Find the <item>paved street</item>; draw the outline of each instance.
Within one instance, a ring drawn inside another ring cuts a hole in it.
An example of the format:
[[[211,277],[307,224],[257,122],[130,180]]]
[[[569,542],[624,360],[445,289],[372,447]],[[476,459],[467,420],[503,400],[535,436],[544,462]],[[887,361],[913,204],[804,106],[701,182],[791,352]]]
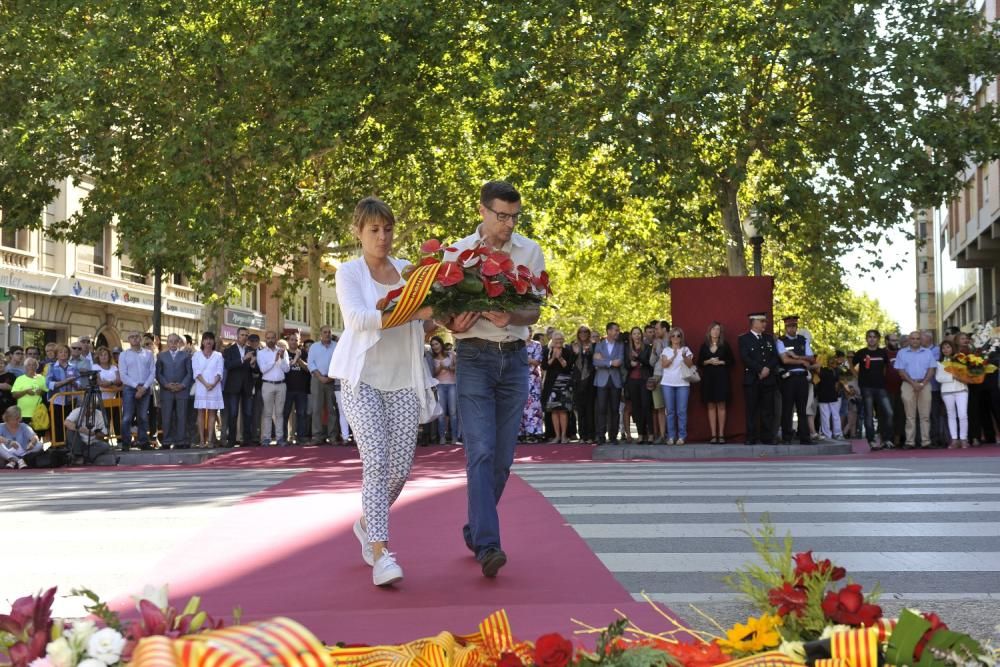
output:
[[[813,461],[667,463],[537,463],[517,465],[514,471],[546,496],[636,599],[641,590],[693,622],[698,616],[686,606],[692,602],[724,624],[744,619],[750,609],[720,581],[724,575],[755,557],[737,503],[741,504],[752,527],[766,511],[780,534],[792,533],[796,550],[811,550],[844,566],[867,590],[880,581],[885,612],[893,615],[903,605],[936,610],[954,627],[988,637],[1000,617],[1000,457],[971,456],[911,458],[889,455]],[[17,577],[0,578],[0,602],[57,583],[63,593],[85,584],[108,598],[137,591],[148,579],[151,564],[219,520],[238,501],[302,472],[303,468],[153,468],[146,469],[0,474],[0,493],[5,500],[0,527],[11,556],[18,560]],[[62,615],[80,614],[79,600],[59,599],[55,610]]]
[[[570,464],[520,464],[515,472],[544,494],[637,599],[642,591],[691,620],[697,619],[687,604],[694,604],[724,624],[743,619],[751,610],[721,581],[726,574],[756,557],[750,541],[741,531],[754,527],[765,512],[781,536],[791,533],[796,551],[810,550],[847,568],[850,576],[868,590],[881,582],[883,608],[893,614],[902,606],[937,610],[951,625],[986,637],[1000,620],[1000,457],[905,458],[886,456],[841,461]]]
[[[163,584],[147,579],[150,567],[174,546],[216,522],[228,508],[246,496],[272,486],[303,470],[264,469],[154,468],[143,470],[116,470],[100,469],[0,474],[0,497],[4,498],[0,521],[0,530],[8,556],[16,561],[17,577],[0,577],[0,603],[4,604],[20,596],[58,584],[60,595],[68,594],[73,587],[87,586],[106,599],[140,592],[144,584]],[[59,615],[78,616],[83,612],[81,599],[59,597],[53,608]]]

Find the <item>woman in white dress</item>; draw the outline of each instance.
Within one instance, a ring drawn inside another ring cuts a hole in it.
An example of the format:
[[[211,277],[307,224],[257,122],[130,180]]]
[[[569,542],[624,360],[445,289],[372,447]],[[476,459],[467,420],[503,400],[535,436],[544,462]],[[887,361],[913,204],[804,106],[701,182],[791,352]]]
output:
[[[194,405],[197,417],[199,441],[197,447],[202,448],[208,447],[214,434],[217,411],[223,409],[224,403],[222,394],[223,360],[221,353],[215,350],[215,335],[211,332],[204,332],[201,341],[201,349],[192,355],[192,370],[195,380],[195,396]]]

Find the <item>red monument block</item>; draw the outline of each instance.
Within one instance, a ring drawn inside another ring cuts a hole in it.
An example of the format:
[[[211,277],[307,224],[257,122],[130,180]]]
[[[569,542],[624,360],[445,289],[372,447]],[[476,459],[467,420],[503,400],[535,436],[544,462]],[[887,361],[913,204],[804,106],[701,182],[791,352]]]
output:
[[[696,356],[712,322],[717,321],[723,325],[725,340],[732,348],[736,363],[730,374],[731,397],[727,407],[726,435],[728,443],[741,443],[745,435],[745,409],[742,390],[743,366],[739,359],[738,336],[748,331],[748,312],[764,312],[768,314],[770,331],[773,324],[773,277],[720,277],[706,278],[679,278],[671,280],[671,325],[682,328],[688,346]],[[700,395],[700,382],[692,385],[688,410],[688,443],[707,442],[710,436],[706,409]]]

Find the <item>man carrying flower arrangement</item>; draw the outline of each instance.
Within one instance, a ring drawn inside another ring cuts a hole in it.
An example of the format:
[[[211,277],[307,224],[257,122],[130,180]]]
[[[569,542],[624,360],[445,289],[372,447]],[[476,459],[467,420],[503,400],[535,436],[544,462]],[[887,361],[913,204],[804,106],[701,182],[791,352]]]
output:
[[[528,391],[528,366],[525,345],[529,328],[540,316],[539,305],[526,305],[513,310],[457,313],[445,325],[455,334],[458,413],[462,424],[467,465],[468,522],[462,530],[466,546],[475,553],[484,576],[493,578],[508,559],[501,547],[497,506],[509,475],[522,413]],[[525,266],[534,276],[541,276],[546,268],[539,244],[513,231],[521,214],[520,194],[509,183],[492,180],[481,187],[479,210],[482,221],[474,233],[454,244],[444,259],[454,261],[465,251],[483,246],[508,253],[515,266]]]

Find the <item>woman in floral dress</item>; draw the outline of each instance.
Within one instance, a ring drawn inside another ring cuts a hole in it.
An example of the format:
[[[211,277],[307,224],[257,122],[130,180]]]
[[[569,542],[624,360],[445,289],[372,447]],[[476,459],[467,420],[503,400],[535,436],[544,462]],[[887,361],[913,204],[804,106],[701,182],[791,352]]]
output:
[[[542,381],[541,366],[544,352],[540,342],[529,338],[526,347],[529,369],[529,394],[522,415],[520,434],[522,441],[534,442],[544,436],[544,414],[541,403]]]

